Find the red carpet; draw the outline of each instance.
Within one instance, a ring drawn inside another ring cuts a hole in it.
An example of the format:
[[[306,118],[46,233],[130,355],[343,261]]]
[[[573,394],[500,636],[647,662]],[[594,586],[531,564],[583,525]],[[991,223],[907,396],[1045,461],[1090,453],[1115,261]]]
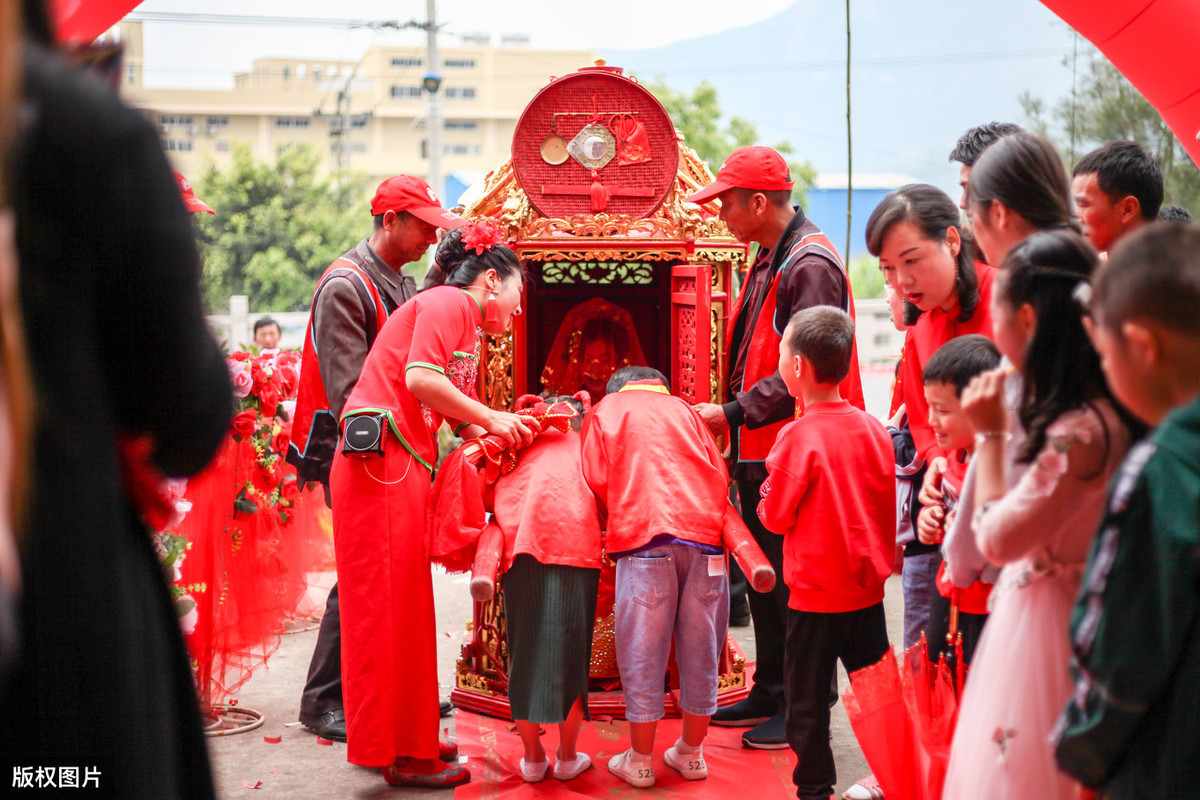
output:
[[[584,722],[579,739],[579,749],[590,755],[594,766],[572,781],[559,782],[549,772],[545,781],[534,784],[524,783],[519,774],[519,761],[524,751],[512,723],[459,710],[456,714],[457,739],[461,754],[469,757],[472,781],[455,789],[455,800],[529,800],[536,798],[618,797],[643,792],[682,798],[742,798],[790,800],[796,793],[790,777],[796,760],[791,750],[765,751],[743,749],[740,738],[745,729],[712,727],[703,747],[710,777],[702,781],[687,781],[662,761],[661,753],[679,737],[682,722],[678,719],[663,719],[659,724],[655,746],[656,787],[648,790],[635,790],[608,772],[606,760],[628,747],[627,723],[623,720]],[[547,725],[542,742],[552,761],[558,741],[557,726]]]

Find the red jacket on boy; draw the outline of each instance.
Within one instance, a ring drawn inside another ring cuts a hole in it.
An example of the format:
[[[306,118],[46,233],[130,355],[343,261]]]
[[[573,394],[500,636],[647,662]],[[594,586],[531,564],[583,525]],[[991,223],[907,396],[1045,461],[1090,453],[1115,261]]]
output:
[[[686,401],[668,394],[666,388],[656,380],[630,381],[617,393],[607,395],[584,419],[582,460],[584,477],[595,496],[602,519],[607,519],[605,552],[616,553],[639,549],[657,535],[666,534],[701,544],[723,546],[722,530],[728,497],[728,475],[724,461],[710,430]]]
[[[501,571],[508,571],[516,554],[529,554],[540,563],[600,569],[601,563],[601,532],[595,500],[584,481],[581,470],[581,448],[579,435],[570,429],[565,432],[550,428],[543,431],[530,446],[520,451],[517,467],[497,480],[487,504],[493,513],[493,523],[498,525],[504,534],[505,546]]]
[[[895,543],[895,464],[891,438],[878,420],[843,400],[809,404],[801,418],[785,426],[766,460],[768,478],[762,487],[758,515],[767,529],[784,536],[784,579],[790,591],[789,607],[799,611],[833,613],[861,610],[883,600],[885,580],[891,575]]]

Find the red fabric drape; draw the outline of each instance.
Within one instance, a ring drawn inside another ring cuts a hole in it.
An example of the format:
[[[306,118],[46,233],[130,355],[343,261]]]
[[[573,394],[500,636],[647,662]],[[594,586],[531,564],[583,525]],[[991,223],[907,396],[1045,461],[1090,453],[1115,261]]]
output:
[[[105,32],[141,3],[142,0],[52,0],[51,9],[58,39],[62,42],[86,44]]]
[[[1042,0],[1047,7],[1096,46],[1159,112],[1183,145],[1194,163],[1200,163],[1200,144],[1196,137],[1200,129],[1200,48],[1195,46],[1200,33],[1200,4],[1192,0]]]

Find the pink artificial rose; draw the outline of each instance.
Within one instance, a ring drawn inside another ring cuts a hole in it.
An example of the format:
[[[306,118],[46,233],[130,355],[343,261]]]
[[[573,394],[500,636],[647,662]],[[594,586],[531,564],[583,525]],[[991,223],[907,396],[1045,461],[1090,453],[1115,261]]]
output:
[[[230,366],[230,371],[233,388],[233,393],[236,398],[244,398],[248,396],[253,386],[253,378],[245,363],[241,362],[234,362]]]

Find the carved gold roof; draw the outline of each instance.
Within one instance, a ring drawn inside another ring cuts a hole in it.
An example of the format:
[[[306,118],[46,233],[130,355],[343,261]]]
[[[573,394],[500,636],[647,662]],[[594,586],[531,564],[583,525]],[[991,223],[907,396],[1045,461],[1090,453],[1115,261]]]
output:
[[[489,218],[522,250],[531,247],[541,251],[551,248],[572,250],[597,244],[600,239],[615,245],[620,240],[626,248],[636,243],[636,250],[643,251],[659,248],[698,256],[702,259],[741,262],[745,260],[745,246],[734,239],[723,222],[715,217],[705,216],[698,205],[683,202],[683,198],[710,184],[715,179],[708,166],[683,140],[682,134],[676,131],[680,155],[676,178],[663,203],[650,215],[644,218],[608,213],[580,214],[563,219],[542,217],[531,205],[517,182],[511,159],[485,176],[481,194],[464,208],[463,215],[469,218]]]

